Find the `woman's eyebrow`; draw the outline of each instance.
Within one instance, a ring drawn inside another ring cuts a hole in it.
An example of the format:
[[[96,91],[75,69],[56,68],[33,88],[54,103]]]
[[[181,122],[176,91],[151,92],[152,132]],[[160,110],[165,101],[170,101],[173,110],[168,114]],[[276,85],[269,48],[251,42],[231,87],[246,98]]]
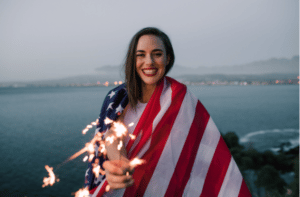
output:
[[[158,52],[156,51],[163,52],[163,50],[161,49],[155,49],[151,52]],[[135,52],[146,52],[143,50],[138,50]]]

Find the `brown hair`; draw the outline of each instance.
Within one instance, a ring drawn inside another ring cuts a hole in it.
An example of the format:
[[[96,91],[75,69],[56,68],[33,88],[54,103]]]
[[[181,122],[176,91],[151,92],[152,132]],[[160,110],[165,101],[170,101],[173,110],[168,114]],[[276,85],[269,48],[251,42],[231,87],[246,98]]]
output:
[[[169,38],[168,37],[165,33],[158,29],[153,27],[148,27],[143,29],[142,29],[133,36],[129,45],[128,49],[124,66],[125,68],[125,79],[128,95],[129,102],[134,109],[136,107],[138,100],[141,100],[142,96],[141,80],[135,69],[136,65],[136,49],[138,42],[139,38],[144,35],[154,35],[161,39],[164,45],[166,52],[167,57],[169,58],[169,62],[167,66],[166,64],[165,72],[164,76],[169,72],[173,65],[175,60],[175,57],[172,45]]]

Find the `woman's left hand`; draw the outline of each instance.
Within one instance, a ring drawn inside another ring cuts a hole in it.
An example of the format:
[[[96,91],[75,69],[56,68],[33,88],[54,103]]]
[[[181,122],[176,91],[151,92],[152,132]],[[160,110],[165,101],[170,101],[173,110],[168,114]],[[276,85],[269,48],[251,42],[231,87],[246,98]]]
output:
[[[132,177],[133,170],[131,166],[130,168],[129,161],[127,160],[115,160],[111,161],[105,161],[103,164],[104,170],[105,168],[106,179],[111,189],[116,189],[125,188],[130,186],[133,185],[134,181]]]

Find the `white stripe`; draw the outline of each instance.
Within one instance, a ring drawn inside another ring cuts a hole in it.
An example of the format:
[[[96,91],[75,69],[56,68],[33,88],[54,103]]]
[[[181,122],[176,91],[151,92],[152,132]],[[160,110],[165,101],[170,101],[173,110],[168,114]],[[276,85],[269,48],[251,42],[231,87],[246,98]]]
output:
[[[119,197],[123,196],[125,192],[125,188],[120,189],[110,190],[109,192],[105,193],[104,194],[102,197]]]
[[[155,118],[153,122],[152,128],[152,132],[154,131],[157,125],[168,109],[171,103],[172,96],[172,92],[171,87],[169,83],[168,84],[165,78],[163,90],[161,94],[160,100],[160,104],[161,108],[159,112]],[[149,139],[141,149],[137,155],[138,158],[141,158],[146,152],[149,148],[150,147],[151,137],[149,137]]]
[[[145,192],[144,196],[164,196],[174,172],[177,163],[191,126],[194,119],[196,107],[197,105],[198,99],[191,94],[191,93],[187,91],[178,114],[171,130],[171,132],[161,155],[158,162],[152,177]]]
[[[238,197],[242,182],[242,176],[232,156],[231,159],[231,160],[225,177],[221,188],[218,196],[221,197],[229,197],[227,196],[234,197]]]
[[[167,110],[171,104],[172,94],[172,90],[169,83],[168,84],[166,79],[164,79],[164,86],[161,94],[160,101],[160,106],[161,108],[159,112],[153,121],[153,123],[152,128],[153,128],[152,132],[154,131],[157,125],[160,121]]]
[[[216,126],[211,118],[210,118],[208,122],[201,141],[200,144],[194,164],[192,169],[190,178],[185,188],[183,196],[192,196],[190,197],[199,196],[201,194],[207,173],[214,154],[217,146],[220,139],[220,134]]]
[[[94,192],[91,197],[96,197],[100,190],[106,179],[104,179],[97,188]]]

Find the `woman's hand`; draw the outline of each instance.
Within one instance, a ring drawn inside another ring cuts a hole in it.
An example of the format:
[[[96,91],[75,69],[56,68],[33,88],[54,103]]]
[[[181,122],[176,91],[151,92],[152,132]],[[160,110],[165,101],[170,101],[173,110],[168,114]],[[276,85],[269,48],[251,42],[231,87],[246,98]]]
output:
[[[132,177],[133,169],[134,168],[130,167],[129,162],[127,159],[123,159],[121,160],[105,161],[103,164],[104,170],[105,168],[106,180],[107,180],[110,187],[110,189],[117,189],[129,187],[129,186],[133,185],[134,181]]]

